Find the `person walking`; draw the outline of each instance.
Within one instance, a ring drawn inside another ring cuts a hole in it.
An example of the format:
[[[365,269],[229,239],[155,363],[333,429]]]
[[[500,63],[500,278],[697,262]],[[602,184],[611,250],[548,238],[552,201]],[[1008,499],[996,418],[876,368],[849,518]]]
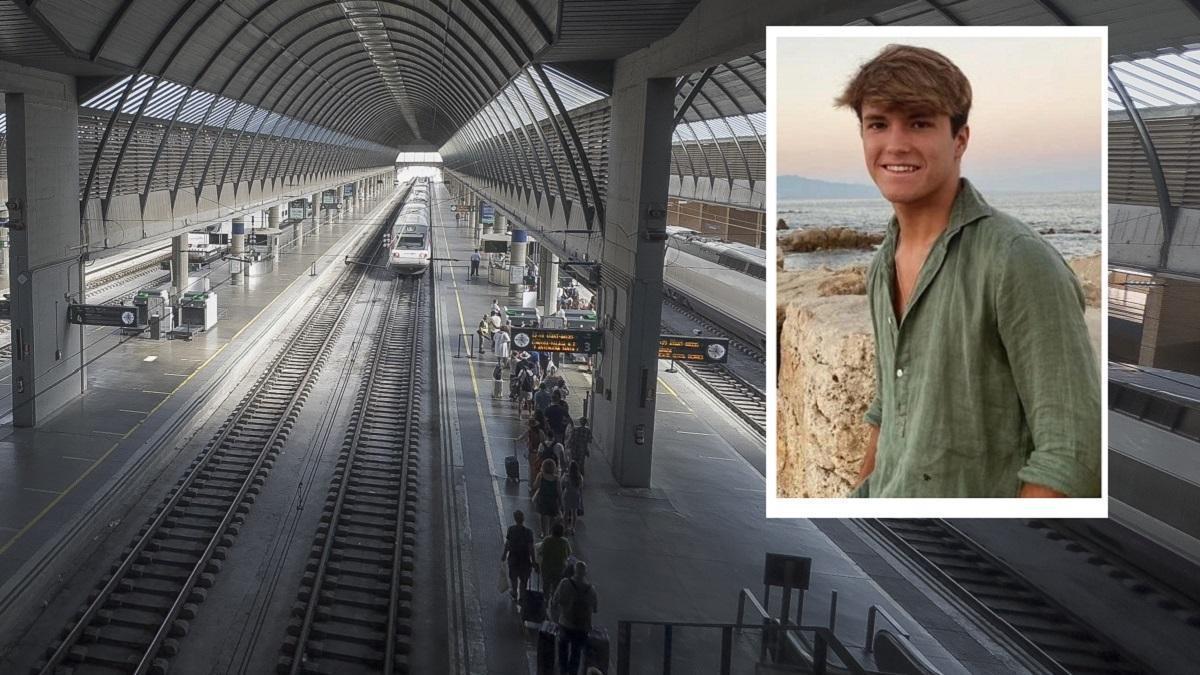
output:
[[[520,509],[513,512],[514,524],[508,528],[505,539],[505,544],[501,560],[508,562],[508,572],[510,583],[510,596],[519,603],[523,601],[535,563],[534,558],[534,539],[533,532],[524,525],[525,514]]]
[[[552,395],[552,404],[545,410],[545,416],[554,440],[559,443],[563,442],[568,428],[572,423],[569,412],[569,408],[565,403],[560,391],[556,390]]]
[[[550,527],[559,517],[561,513],[560,477],[557,468],[557,462],[550,458],[545,458],[543,449],[542,454],[541,469],[534,484],[532,498],[535,510],[541,517],[540,530],[543,535],[550,531]]]
[[[546,409],[553,403],[551,391],[547,381],[543,380],[534,396],[534,404],[535,410],[545,413]]]
[[[590,454],[590,444],[592,436],[592,430],[588,425],[588,421],[586,417],[580,417],[577,425],[573,429],[570,437],[568,457],[574,463],[578,464],[581,474],[585,474],[585,467],[586,459]]]
[[[507,327],[502,326],[493,336],[493,345],[494,353],[502,367],[507,367],[509,356],[511,339],[507,331]]]
[[[541,555],[539,564],[544,592],[553,593],[558,587],[567,569],[567,561],[573,552],[570,543],[566,538],[562,523],[555,523],[548,536],[544,537],[540,545],[541,549]]]
[[[592,629],[592,615],[598,611],[598,595],[589,579],[587,565],[582,562],[575,562],[573,574],[569,577],[560,580],[555,590],[553,601],[557,612],[559,629],[558,656],[559,672],[563,675],[577,675],[586,655],[589,634]]]
[[[478,248],[476,248],[470,258],[470,277],[478,277],[478,274],[481,260],[481,256]]]
[[[530,493],[532,494],[532,486],[540,470],[540,462],[539,453],[541,446],[546,439],[544,417],[539,413],[535,411],[534,415],[529,419],[527,429],[517,440],[527,440],[527,457],[529,468]]]
[[[583,477],[579,464],[573,461],[569,463],[569,468],[566,476],[562,482],[562,503],[566,533],[570,535],[574,535],[577,519],[583,509],[582,493],[583,483]]]

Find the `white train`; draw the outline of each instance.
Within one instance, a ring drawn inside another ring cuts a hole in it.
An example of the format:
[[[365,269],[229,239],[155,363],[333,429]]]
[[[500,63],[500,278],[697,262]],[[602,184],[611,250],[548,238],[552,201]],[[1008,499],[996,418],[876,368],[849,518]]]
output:
[[[389,243],[390,251],[387,267],[398,275],[420,276],[429,268],[431,255],[430,202],[430,183],[428,178],[417,178],[409,192],[405,202],[392,224]]]
[[[766,251],[743,244],[725,242],[702,235],[691,229],[668,226],[668,247],[665,254],[664,279],[667,296],[693,309],[743,341],[765,348],[766,286]]]

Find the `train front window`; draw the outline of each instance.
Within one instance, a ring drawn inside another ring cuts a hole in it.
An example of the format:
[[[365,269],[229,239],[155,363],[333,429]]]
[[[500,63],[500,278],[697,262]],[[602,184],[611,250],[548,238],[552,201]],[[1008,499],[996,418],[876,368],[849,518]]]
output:
[[[421,249],[425,248],[425,239],[423,235],[418,235],[416,236],[402,236],[397,240],[396,248],[401,249]]]

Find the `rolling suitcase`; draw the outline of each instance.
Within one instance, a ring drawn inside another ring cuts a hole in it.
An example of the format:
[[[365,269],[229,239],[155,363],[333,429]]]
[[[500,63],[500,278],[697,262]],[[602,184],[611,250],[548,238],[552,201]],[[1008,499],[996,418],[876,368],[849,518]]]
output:
[[[588,646],[585,667],[594,667],[604,674],[609,673],[610,653],[610,643],[607,629],[602,627],[594,627],[588,634]]]
[[[544,621],[540,627],[537,639],[537,662],[536,671],[537,675],[557,675],[556,665],[557,643],[559,628],[557,623],[550,621]]]
[[[519,481],[520,477],[520,471],[518,459],[515,455],[505,456],[504,463],[507,479],[511,481]]]
[[[537,590],[529,589],[525,591],[521,605],[521,618],[522,622],[540,624],[545,621],[547,617],[544,592]]]

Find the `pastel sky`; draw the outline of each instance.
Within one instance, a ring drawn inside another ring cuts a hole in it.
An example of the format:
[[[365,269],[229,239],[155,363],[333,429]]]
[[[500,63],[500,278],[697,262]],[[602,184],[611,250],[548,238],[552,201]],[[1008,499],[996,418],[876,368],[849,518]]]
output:
[[[1095,38],[805,38],[779,38],[773,83],[777,96],[778,175],[796,175],[825,180],[871,184],[864,164],[855,113],[832,105],[856,69],[889,43],[905,43],[935,49],[954,61],[971,82],[974,96],[969,122],[971,133],[962,173],[985,188],[1005,190],[1100,190],[1101,114],[1104,93],[1101,77],[1101,41]]]

